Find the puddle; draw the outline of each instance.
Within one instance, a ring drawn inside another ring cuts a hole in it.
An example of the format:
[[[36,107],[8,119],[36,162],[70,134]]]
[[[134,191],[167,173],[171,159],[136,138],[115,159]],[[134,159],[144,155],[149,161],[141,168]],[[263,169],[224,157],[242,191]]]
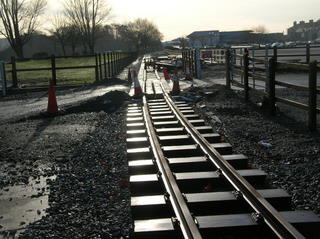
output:
[[[4,239],[15,238],[19,235],[28,224],[32,223],[41,219],[46,214],[46,210],[49,206],[48,201],[49,190],[48,181],[51,180],[55,180],[57,176],[45,177],[41,176],[35,179],[31,177],[28,184],[24,185],[19,185],[8,187],[3,188],[0,192],[0,239]]]

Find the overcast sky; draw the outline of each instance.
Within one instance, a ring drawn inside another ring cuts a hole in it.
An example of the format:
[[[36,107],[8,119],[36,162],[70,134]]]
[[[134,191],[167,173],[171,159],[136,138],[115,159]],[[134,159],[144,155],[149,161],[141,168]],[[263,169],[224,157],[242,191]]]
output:
[[[235,30],[247,30],[259,25],[264,25],[269,32],[286,32],[286,29],[291,26],[295,20],[299,21],[303,20],[308,21],[311,19],[316,20],[320,19],[320,0],[161,0],[157,1],[153,0],[106,0],[112,9],[112,17],[109,22],[118,23],[124,23],[139,18],[146,18],[152,21],[157,25],[164,36],[164,40],[171,40],[175,38],[187,35],[194,31],[209,30],[218,30],[222,31]],[[60,3],[63,0],[49,0],[49,6],[48,10],[51,13],[61,8]]]

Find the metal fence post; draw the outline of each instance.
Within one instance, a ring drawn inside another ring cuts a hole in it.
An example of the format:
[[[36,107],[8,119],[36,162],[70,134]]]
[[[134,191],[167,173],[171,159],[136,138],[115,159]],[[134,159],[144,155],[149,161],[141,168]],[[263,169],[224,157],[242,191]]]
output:
[[[96,53],[95,55],[95,75],[96,81],[99,81],[99,74],[98,61],[98,57]]]
[[[201,79],[201,65],[200,54],[200,50],[198,47],[195,51],[195,66],[196,74],[198,79]]]
[[[52,55],[51,58],[51,65],[52,77],[51,81],[52,85],[56,86],[57,85],[56,74],[56,66],[55,55]]]
[[[0,62],[0,82],[2,85],[2,95],[5,96],[6,96],[7,92],[6,93],[7,88],[6,75],[5,67],[5,63],[4,62]]]
[[[244,74],[243,72],[244,83],[245,99],[247,102],[249,99],[249,54],[247,47],[245,50],[244,48],[243,66]]]
[[[228,48],[225,54],[225,59],[226,75],[226,85],[227,89],[230,89],[231,88],[230,77],[230,51]]]
[[[315,131],[317,127],[317,61],[314,61],[309,64],[309,98],[308,121],[308,127],[310,131]]]
[[[111,65],[110,56],[110,52],[107,52],[107,56],[108,68],[108,78],[111,78]]]
[[[12,86],[13,88],[17,88],[18,86],[17,72],[16,65],[16,60],[15,56],[13,56],[11,57],[12,71]]]
[[[116,56],[115,52],[112,52],[112,56],[111,54],[112,58],[111,56],[112,62],[112,76],[114,77],[116,74]]]
[[[99,69],[99,77],[101,81],[103,79],[102,68],[102,62],[101,53],[98,54]]]
[[[269,61],[269,72],[268,70],[269,75],[268,79],[269,81],[268,88],[269,112],[271,115],[275,115],[276,111],[275,104],[275,76],[276,66],[276,62],[274,57],[271,57]]]
[[[105,80],[107,78],[107,74],[106,59],[106,54],[104,51],[103,56],[103,60],[104,70],[104,74]]]

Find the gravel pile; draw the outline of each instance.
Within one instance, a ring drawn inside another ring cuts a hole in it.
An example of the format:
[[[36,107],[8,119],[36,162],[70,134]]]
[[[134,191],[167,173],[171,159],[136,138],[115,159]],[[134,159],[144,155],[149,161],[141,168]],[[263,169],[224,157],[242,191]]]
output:
[[[319,133],[309,133],[305,125],[285,116],[280,111],[276,117],[270,117],[254,104],[248,104],[244,102],[243,92],[231,91],[220,85],[216,85],[212,87],[204,89],[192,89],[189,93],[196,95],[205,95],[204,92],[212,92],[206,95],[201,102],[196,104],[200,107],[199,111],[207,121],[214,129],[227,138],[229,142],[233,145],[235,152],[242,153],[248,156],[251,163],[256,167],[261,168],[269,174],[269,181],[273,186],[283,188],[292,195],[293,203],[292,207],[296,209],[313,210],[315,213],[320,214],[320,137]]]
[[[44,217],[39,221],[29,225],[19,238],[128,238],[131,229],[130,202],[127,161],[126,156],[126,138],[125,125],[126,107],[122,104],[128,97],[124,92],[113,92],[79,106],[67,109],[60,115],[50,119],[42,115],[7,124],[0,125],[1,164],[6,166],[1,169],[0,188],[19,183],[27,183],[30,177],[57,175],[56,180],[46,180],[50,187],[49,206]]]

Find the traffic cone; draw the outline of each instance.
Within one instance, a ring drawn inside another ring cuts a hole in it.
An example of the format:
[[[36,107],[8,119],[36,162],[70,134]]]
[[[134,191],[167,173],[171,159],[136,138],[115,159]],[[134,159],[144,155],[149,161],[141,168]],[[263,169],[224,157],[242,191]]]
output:
[[[134,69],[133,71],[133,75],[134,85],[134,97],[141,97],[143,94],[142,89],[139,82],[137,75],[137,73]]]
[[[56,98],[55,89],[50,80],[49,87],[48,96],[48,100],[47,113],[50,114],[54,114],[58,113],[59,109],[58,111],[57,101]]]
[[[164,67],[163,70],[163,72],[165,80],[170,81],[170,75],[169,75],[166,67]]]
[[[185,76],[185,80],[188,80],[192,81],[192,75],[190,71],[189,64],[186,64]]]
[[[128,83],[131,84],[132,84],[132,78],[131,74],[131,70],[129,67],[128,72]]]
[[[173,87],[171,92],[172,94],[176,94],[180,93],[179,79],[178,74],[178,70],[176,67],[174,71],[174,76],[172,78],[173,83]]]

